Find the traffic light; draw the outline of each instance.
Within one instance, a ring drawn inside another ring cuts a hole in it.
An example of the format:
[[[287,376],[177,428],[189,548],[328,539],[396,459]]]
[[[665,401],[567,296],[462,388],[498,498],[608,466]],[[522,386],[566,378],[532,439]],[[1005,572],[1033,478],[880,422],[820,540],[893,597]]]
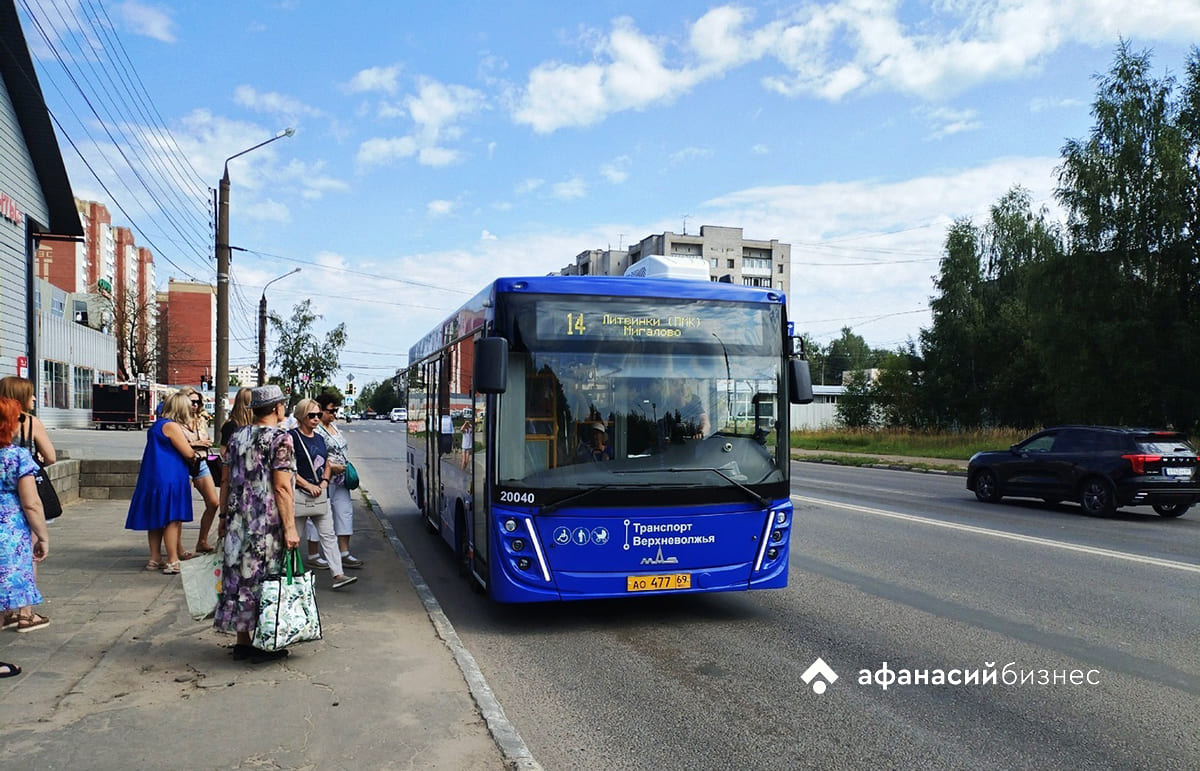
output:
[[[347,389],[346,393],[350,395],[354,395],[354,384],[352,383],[347,384]]]

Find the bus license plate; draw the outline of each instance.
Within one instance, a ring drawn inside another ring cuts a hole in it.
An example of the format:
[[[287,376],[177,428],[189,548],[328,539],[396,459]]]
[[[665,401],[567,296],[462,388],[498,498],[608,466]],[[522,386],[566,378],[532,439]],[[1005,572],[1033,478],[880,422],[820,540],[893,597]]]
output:
[[[627,592],[650,591],[691,589],[691,574],[666,574],[664,575],[651,575],[627,576]]]

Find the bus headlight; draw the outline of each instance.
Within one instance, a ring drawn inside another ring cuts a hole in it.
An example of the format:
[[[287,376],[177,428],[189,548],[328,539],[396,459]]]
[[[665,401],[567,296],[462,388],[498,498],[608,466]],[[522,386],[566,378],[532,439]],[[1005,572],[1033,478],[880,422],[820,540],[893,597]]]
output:
[[[512,540],[511,547],[514,551],[519,552],[523,551],[525,547],[525,543],[523,539],[517,538]]]
[[[787,520],[787,515],[785,511],[780,510],[776,512],[775,521],[777,525],[784,525]]]
[[[778,549],[772,546],[767,552],[767,556],[769,560],[774,561],[778,556]]]
[[[771,534],[771,540],[776,543],[782,541],[783,537],[783,532],[780,530],[774,530]]]
[[[530,559],[526,557],[522,557],[517,560],[517,565],[519,569],[524,570],[528,570],[532,563]]]
[[[515,532],[518,526],[518,522],[514,519],[510,518],[505,520],[504,525],[503,524],[505,530],[510,533]]]

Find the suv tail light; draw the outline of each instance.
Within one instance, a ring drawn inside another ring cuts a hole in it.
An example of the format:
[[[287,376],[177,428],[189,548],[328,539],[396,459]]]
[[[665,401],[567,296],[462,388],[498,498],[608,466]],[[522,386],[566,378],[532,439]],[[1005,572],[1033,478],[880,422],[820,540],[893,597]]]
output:
[[[1133,474],[1142,475],[1146,473],[1145,467],[1147,463],[1161,463],[1162,459],[1162,455],[1136,454],[1126,454],[1121,457],[1127,460],[1131,463]]]

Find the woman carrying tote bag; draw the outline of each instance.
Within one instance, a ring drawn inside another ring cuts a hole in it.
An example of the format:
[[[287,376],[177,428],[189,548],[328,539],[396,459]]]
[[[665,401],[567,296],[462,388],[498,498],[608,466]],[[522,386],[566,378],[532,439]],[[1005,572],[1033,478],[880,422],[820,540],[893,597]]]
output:
[[[291,432],[296,449],[296,509],[298,514],[303,514],[305,508],[316,506],[320,513],[310,515],[317,527],[322,554],[332,573],[332,589],[341,589],[356,582],[358,578],[345,575],[334,529],[328,497],[330,469],[327,463],[328,451],[324,440],[315,430],[320,423],[321,411],[316,400],[306,398],[297,403],[293,413],[298,425]]]

